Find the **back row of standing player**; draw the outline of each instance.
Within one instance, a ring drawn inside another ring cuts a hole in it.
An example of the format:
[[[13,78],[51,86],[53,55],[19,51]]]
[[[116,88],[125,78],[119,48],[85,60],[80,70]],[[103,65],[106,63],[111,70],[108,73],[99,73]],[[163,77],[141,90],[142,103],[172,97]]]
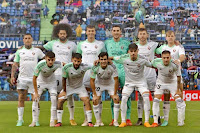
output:
[[[53,36],[59,38],[58,40],[51,41],[44,45],[41,49],[52,50],[55,54],[56,60],[62,62],[63,65],[67,63],[71,62],[72,54],[76,52],[82,54],[82,63],[92,63],[97,60],[100,52],[107,50],[109,56],[119,56],[127,53],[130,42],[126,40],[121,38],[121,30],[120,26],[113,26],[112,31],[113,38],[106,41],[104,46],[103,42],[95,40],[95,36],[96,32],[94,26],[88,26],[86,32],[87,40],[79,43],[77,48],[75,43],[68,40],[72,33],[71,29],[68,25],[64,24],[60,24],[54,28],[53,32]],[[30,68],[34,68],[37,64],[37,59],[40,59],[44,57],[43,53],[38,49],[31,46],[31,36],[24,36],[24,41],[25,47],[17,51],[13,66],[11,78],[11,81],[14,85],[15,81],[14,75],[18,66],[20,65],[20,73],[18,78],[17,87],[19,95],[18,114],[18,121],[17,126],[21,126],[23,123],[24,101],[26,92],[26,88],[29,88],[28,92],[32,94],[34,93],[32,82],[32,75]],[[138,29],[138,36],[139,40],[137,43],[139,50],[139,54],[144,56],[151,61],[153,60],[155,55],[155,51],[159,54],[165,50],[169,50],[173,58],[177,64],[183,61],[185,57],[184,56],[185,54],[184,49],[181,45],[175,46],[175,34],[171,31],[167,32],[166,39],[168,43],[167,45],[164,45],[158,48],[158,43],[152,42],[147,41],[148,35],[146,29]],[[143,108],[147,110],[145,114],[145,126],[149,127],[148,120],[149,115],[148,111],[150,107],[147,102],[143,102],[142,96],[140,95],[138,102],[138,121],[135,125],[142,125],[142,120]],[[149,90],[153,91],[156,83],[156,73],[154,69],[146,67],[144,73],[147,83]],[[74,120],[74,100],[71,94],[68,98],[68,107],[70,114],[70,121],[71,125],[76,125],[76,122]],[[114,61],[114,63],[117,68],[119,79],[121,89],[125,82],[124,66]],[[51,108],[52,116],[50,124],[52,126],[54,126],[54,120],[57,119],[56,112],[56,105],[55,101],[56,97],[56,93],[51,96],[52,105]],[[169,102],[169,97],[164,103],[164,110],[165,120],[162,125],[165,126],[168,124],[169,111],[170,107]],[[58,87],[57,88],[58,93],[62,88],[62,69],[58,68],[55,73]],[[90,91],[90,71],[87,71],[84,77],[83,81],[86,88]],[[131,107],[130,100],[128,100],[127,105],[128,106],[126,114],[127,118],[126,125],[132,125],[130,118],[130,113]],[[35,111],[36,103],[31,106],[33,107],[32,111],[37,113],[33,115],[39,116],[39,108]],[[61,107],[57,110],[58,115],[63,113],[62,108],[62,103],[60,103]],[[101,114],[102,111],[102,102],[100,101],[98,107]],[[104,125],[100,118],[100,120],[95,124],[102,126]],[[87,116],[86,119],[82,125],[83,126],[87,126],[88,124]],[[36,62],[32,64],[25,61],[33,61]],[[112,111],[112,118],[114,119],[114,111]],[[113,108],[115,104],[111,103],[111,107]],[[114,120],[109,124],[113,125]],[[87,115],[87,111],[85,111],[85,117]],[[38,118],[34,121],[38,122]],[[23,61],[19,60],[23,58]],[[31,73],[26,73],[28,71]],[[146,103],[148,105],[143,105]],[[40,123],[35,123],[38,125]],[[59,102],[58,105],[59,108]]]

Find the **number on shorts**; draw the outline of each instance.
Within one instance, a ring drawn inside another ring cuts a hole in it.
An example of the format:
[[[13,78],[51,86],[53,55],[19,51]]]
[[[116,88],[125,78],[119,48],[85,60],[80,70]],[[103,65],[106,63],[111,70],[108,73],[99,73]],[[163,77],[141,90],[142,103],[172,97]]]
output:
[[[100,87],[98,87],[97,86],[96,91],[100,91]]]
[[[157,84],[157,89],[160,89],[161,85],[159,84]]]

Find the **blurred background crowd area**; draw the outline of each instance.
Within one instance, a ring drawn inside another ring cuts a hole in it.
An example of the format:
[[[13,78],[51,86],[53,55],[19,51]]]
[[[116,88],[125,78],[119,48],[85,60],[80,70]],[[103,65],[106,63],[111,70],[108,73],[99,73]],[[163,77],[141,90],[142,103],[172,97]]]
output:
[[[184,82],[184,89],[189,90],[200,90],[200,29],[199,31],[200,23],[200,0],[0,0],[0,90],[8,91],[9,90],[14,90],[17,88],[9,84],[10,80],[11,68],[17,46],[22,45],[23,34],[27,33],[31,33],[35,41],[41,42],[40,46],[53,39],[51,35],[53,27],[54,26],[60,23],[67,23],[71,25],[73,32],[71,39],[77,43],[86,39],[85,33],[87,25],[95,25],[96,29],[96,39],[103,41],[112,37],[111,32],[112,25],[120,25],[122,28],[122,37],[127,39],[133,42],[137,41],[137,32],[138,28],[147,28],[149,35],[149,40],[156,41],[161,45],[165,43],[165,35],[166,31],[171,30],[175,31],[177,40],[186,48],[186,60],[182,64],[182,74]]]

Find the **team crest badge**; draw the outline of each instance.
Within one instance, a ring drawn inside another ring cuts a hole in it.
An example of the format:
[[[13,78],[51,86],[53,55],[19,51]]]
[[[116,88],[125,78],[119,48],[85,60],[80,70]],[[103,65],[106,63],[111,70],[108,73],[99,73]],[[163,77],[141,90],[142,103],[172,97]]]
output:
[[[32,51],[32,55],[35,55],[34,51],[33,53]]]
[[[148,46],[148,50],[152,49],[150,48],[152,47]]]
[[[172,73],[172,70],[170,68],[169,73]]]
[[[176,52],[176,49],[174,49],[173,52]]]
[[[68,49],[72,48],[68,46]]]
[[[121,47],[122,51],[124,48],[122,45]]]
[[[84,47],[87,48],[87,46]]]
[[[140,64],[136,65],[139,67],[140,67]]]
[[[59,47],[59,45],[56,46]]]
[[[96,44],[95,46],[96,50],[98,47]]]

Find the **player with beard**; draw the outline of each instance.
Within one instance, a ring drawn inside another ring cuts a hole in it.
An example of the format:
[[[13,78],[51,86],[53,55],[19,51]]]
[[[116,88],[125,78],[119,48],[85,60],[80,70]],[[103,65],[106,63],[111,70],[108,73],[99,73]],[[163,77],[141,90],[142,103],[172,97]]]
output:
[[[29,93],[33,96],[34,91],[33,82],[33,77],[34,69],[38,62],[38,59],[42,59],[44,56],[43,52],[40,49],[32,47],[32,45],[33,39],[31,34],[25,34],[23,38],[24,47],[23,45],[22,48],[17,50],[17,51],[15,54],[14,62],[12,66],[11,75],[11,83],[12,85],[17,84],[18,100],[18,119],[16,127],[17,126],[22,126],[24,122],[23,120],[24,108],[24,102],[26,99],[27,93]],[[15,74],[18,68],[19,68],[19,73],[17,81],[17,83],[16,84]],[[39,125],[39,122],[37,121],[36,120],[36,124]]]
[[[39,47],[43,50],[50,50],[55,53],[55,55],[56,61],[60,61],[64,66],[66,63],[70,63],[72,58],[72,53],[75,53],[77,48],[75,43],[71,41],[68,40],[68,39],[72,34],[72,30],[70,26],[71,25],[65,24],[59,24],[54,27],[52,35],[54,38],[58,38],[59,39],[55,40],[49,42],[42,47]],[[69,98],[68,96],[68,107],[70,115],[70,121],[71,125],[77,125],[74,119],[74,99],[72,94]],[[62,68],[63,67],[59,68],[55,71],[55,75],[57,80],[57,91],[60,92],[62,88]]]
[[[121,35],[122,31],[120,26],[118,25],[114,25],[112,28],[112,36],[114,37],[105,41],[105,46],[109,56],[119,56],[125,54],[127,54],[129,43],[130,45],[130,41],[129,41],[125,39],[121,38]],[[113,61],[115,65],[117,68],[119,78],[120,88],[123,88],[125,83],[125,74],[123,65],[118,63],[114,61]],[[126,118],[127,116],[126,122],[128,126],[131,126],[132,124],[130,120],[131,112],[131,98],[129,97],[127,104],[127,111]],[[114,110],[113,112],[114,103],[112,99],[111,100],[111,106],[112,118],[112,122],[108,125],[112,126],[114,121]]]

